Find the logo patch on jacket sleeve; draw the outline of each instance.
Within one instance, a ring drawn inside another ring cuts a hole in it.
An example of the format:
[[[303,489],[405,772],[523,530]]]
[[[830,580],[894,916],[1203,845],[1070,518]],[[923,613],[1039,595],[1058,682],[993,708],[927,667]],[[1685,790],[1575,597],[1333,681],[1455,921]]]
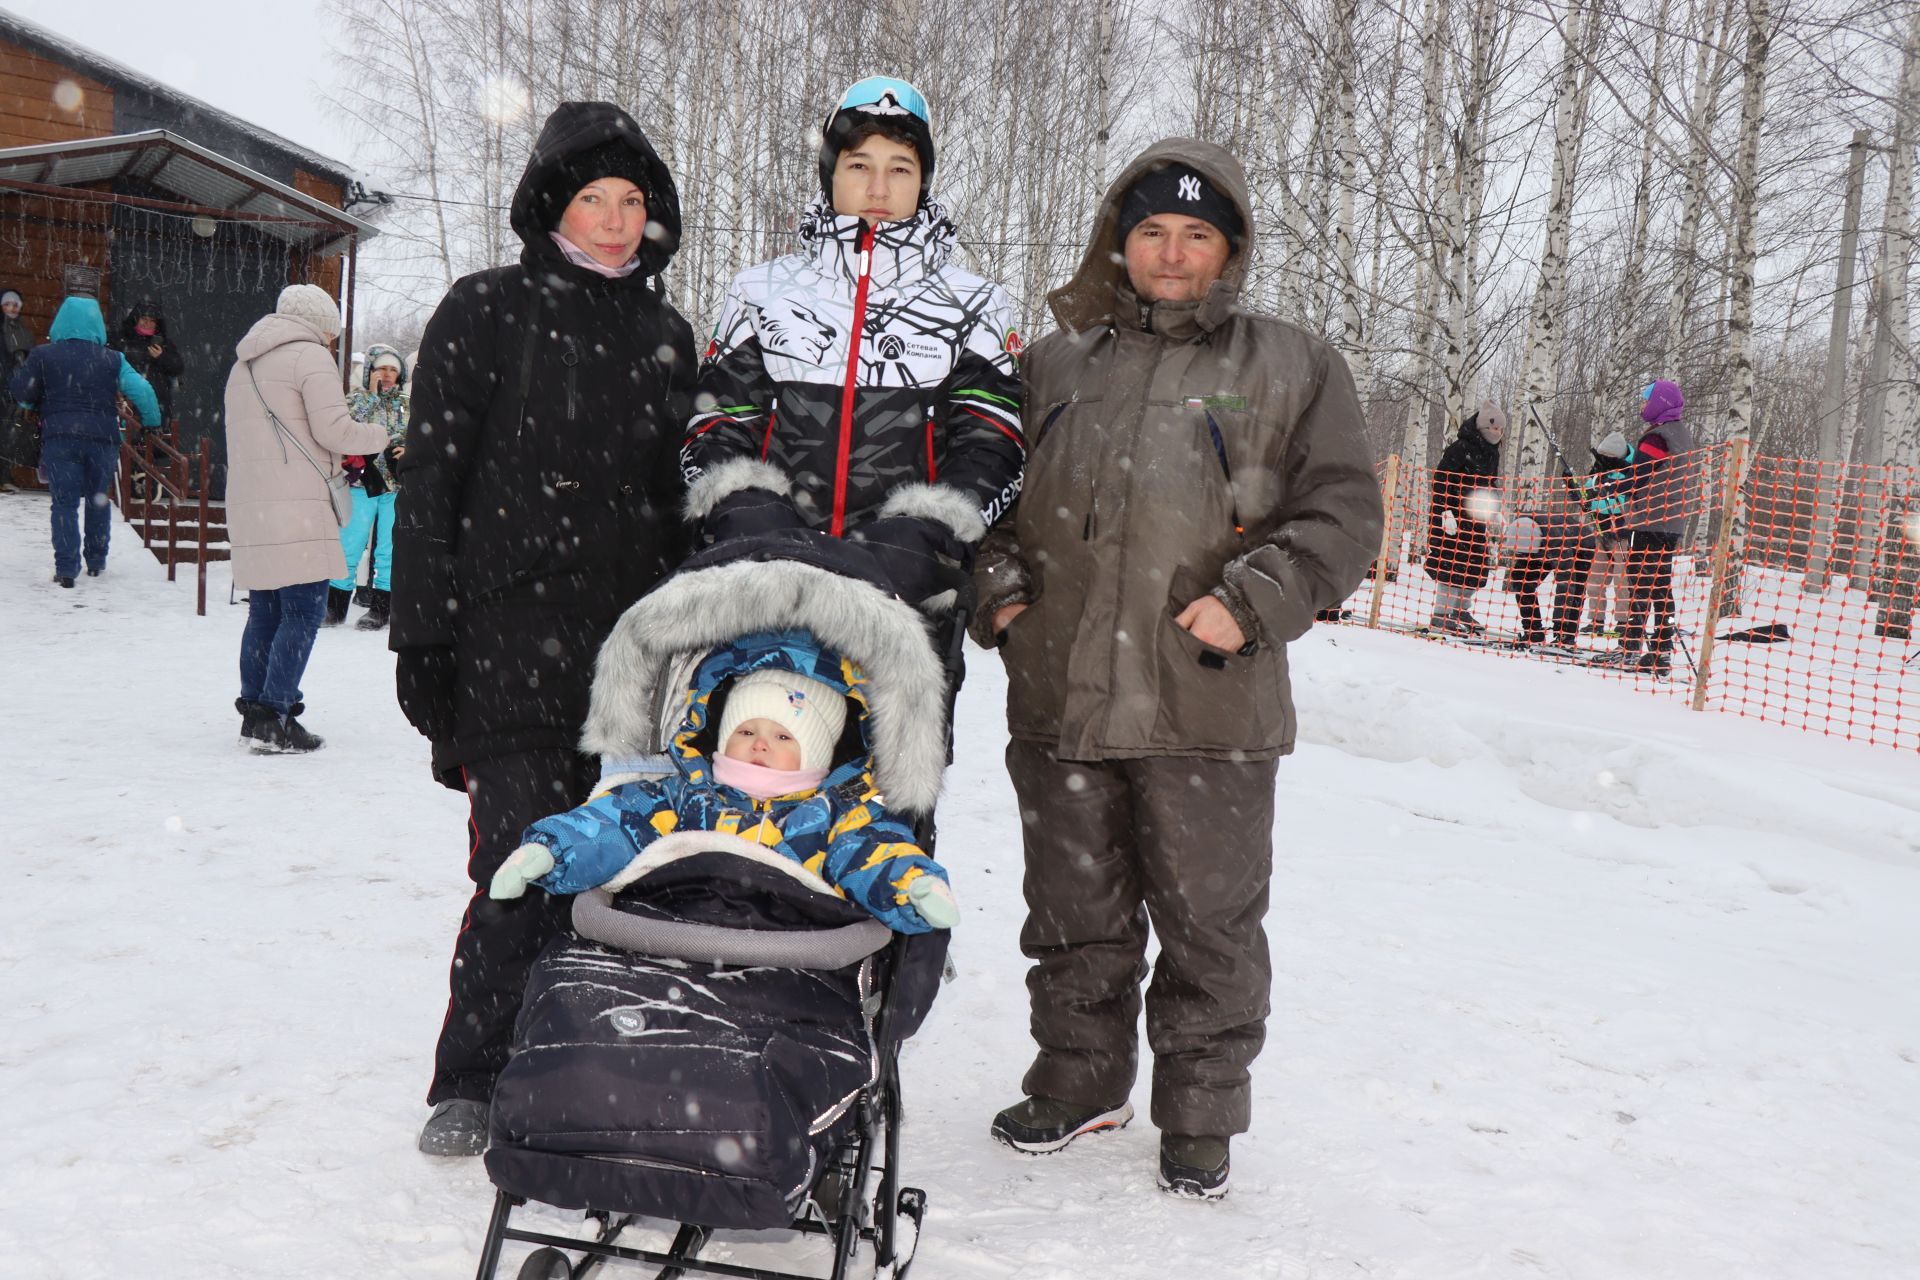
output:
[[[1221,393],[1212,395],[1188,397],[1185,401],[1186,407],[1205,410],[1246,411],[1248,407],[1247,397],[1243,395]]]

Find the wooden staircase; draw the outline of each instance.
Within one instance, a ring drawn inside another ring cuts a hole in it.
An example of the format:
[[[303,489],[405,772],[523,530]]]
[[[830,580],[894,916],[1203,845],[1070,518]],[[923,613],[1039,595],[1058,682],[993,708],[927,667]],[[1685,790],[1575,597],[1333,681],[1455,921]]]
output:
[[[196,497],[178,506],[163,492],[150,503],[135,495],[123,513],[127,523],[162,564],[167,563],[171,524],[174,563],[198,564],[203,544],[207,563],[232,559],[223,503],[209,499],[204,544],[200,535],[200,505]]]

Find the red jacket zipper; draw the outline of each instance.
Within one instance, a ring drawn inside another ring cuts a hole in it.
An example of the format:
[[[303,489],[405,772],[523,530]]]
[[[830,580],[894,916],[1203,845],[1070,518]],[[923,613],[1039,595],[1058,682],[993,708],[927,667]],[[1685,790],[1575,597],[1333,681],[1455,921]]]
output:
[[[843,389],[833,514],[830,532],[837,537],[844,537],[847,490],[855,393],[871,265],[871,257],[875,228],[869,223],[863,230],[860,241],[859,273],[852,320],[847,371]]]

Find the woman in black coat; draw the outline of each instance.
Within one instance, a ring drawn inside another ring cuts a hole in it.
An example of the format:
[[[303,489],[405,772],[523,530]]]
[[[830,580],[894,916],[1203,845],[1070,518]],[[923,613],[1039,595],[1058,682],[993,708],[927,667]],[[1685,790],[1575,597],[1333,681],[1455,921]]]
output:
[[[1429,513],[1428,552],[1424,567],[1439,587],[1431,623],[1434,629],[1459,634],[1478,634],[1485,629],[1470,613],[1471,596],[1489,581],[1492,564],[1489,527],[1485,519],[1497,502],[1500,443],[1504,433],[1505,416],[1489,402],[1483,402],[1479,411],[1465,419],[1435,468]],[[1479,490],[1490,491],[1478,501],[1472,497]]]
[[[150,383],[159,401],[163,426],[172,421],[174,382],[184,374],[184,359],[168,333],[164,311],[157,301],[144,299],[137,302],[123,319],[114,347],[123,353],[132,368]]]
[[[697,368],[691,329],[659,293],[656,280],[677,247],[681,224],[673,179],[631,117],[608,103],[565,103],[547,120],[512,202],[511,224],[525,245],[518,265],[478,272],[457,282],[431,318],[422,342],[399,481],[392,580],[390,646],[397,654],[397,696],[410,722],[432,741],[435,775],[471,796],[468,873],[475,886],[456,944],[448,1015],[440,1036],[421,1149],[436,1155],[478,1154],[485,1144],[486,1109],[530,963],[567,919],[570,901],[539,895],[502,903],[488,899],[485,887],[530,822],[584,801],[597,775],[597,762],[577,752],[595,654],[621,612],[680,561],[685,551],[677,452]]]
[[[0,288],[0,486],[10,483],[10,469],[16,465],[31,471],[39,462],[39,451],[36,433],[15,406],[8,385],[15,370],[24,363],[35,343],[31,332],[20,318],[24,303],[22,295],[12,288]]]

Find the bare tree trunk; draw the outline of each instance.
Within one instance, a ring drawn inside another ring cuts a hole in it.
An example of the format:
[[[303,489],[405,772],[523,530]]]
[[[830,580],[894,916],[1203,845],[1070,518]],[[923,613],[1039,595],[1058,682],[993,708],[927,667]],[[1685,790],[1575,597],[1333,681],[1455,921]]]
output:
[[[1717,109],[1723,67],[1730,54],[1725,37],[1730,33],[1735,0],[1726,0],[1717,13],[1708,6],[1704,15],[1708,20],[1696,53],[1692,102],[1687,121],[1690,141],[1683,175],[1684,191],[1674,250],[1674,277],[1668,303],[1664,333],[1655,370],[1663,376],[1674,376],[1683,320],[1691,300],[1697,274],[1696,253],[1700,215],[1708,187],[1712,128]]]
[[[1523,476],[1543,474],[1550,449],[1544,434],[1553,430],[1553,402],[1557,394],[1560,347],[1560,302],[1565,292],[1573,199],[1585,110],[1583,100],[1591,80],[1582,70],[1592,64],[1592,38],[1583,40],[1581,8],[1573,5],[1561,25],[1563,60],[1556,88],[1554,156],[1544,241],[1529,327],[1528,358],[1525,393],[1529,419],[1514,433],[1521,441],[1516,471]],[[1597,15],[1587,20],[1587,30],[1597,34],[1602,28]]]
[[[1886,276],[1884,314],[1890,340],[1893,365],[1885,392],[1884,426],[1888,460],[1898,467],[1920,467],[1920,415],[1916,410],[1915,377],[1920,376],[1911,343],[1906,282],[1913,257],[1912,192],[1916,141],[1920,141],[1920,8],[1912,16],[1903,58],[1900,86],[1896,100],[1881,263]]]
[[[1292,162],[1290,136],[1298,106],[1299,93],[1297,79],[1275,74],[1270,79],[1269,101],[1274,101],[1274,91],[1284,81],[1286,88],[1283,108],[1274,113],[1278,135],[1279,168],[1276,177],[1280,200],[1282,243],[1282,261],[1279,267],[1276,297],[1279,314],[1292,321],[1305,323],[1308,307],[1306,281],[1312,273],[1301,190],[1310,176]]]
[[[1732,232],[1728,255],[1730,284],[1728,338],[1729,385],[1725,432],[1727,441],[1745,440],[1751,433],[1754,382],[1751,347],[1755,263],[1758,255],[1755,235],[1759,198],[1759,146],[1764,110],[1768,60],[1773,36],[1771,0],[1746,0],[1748,27],[1742,70],[1743,83],[1740,132],[1736,155],[1732,207]],[[1723,599],[1724,614],[1737,614],[1741,608],[1742,565],[1749,513],[1745,501],[1734,502],[1730,577]]]
[[[1338,346],[1348,362],[1357,386],[1366,392],[1368,359],[1363,332],[1355,230],[1355,205],[1358,163],[1354,74],[1354,28],[1358,0],[1338,0],[1333,15],[1333,29],[1329,41],[1327,73],[1333,85],[1335,147],[1337,154],[1338,212],[1336,226],[1336,265],[1341,296],[1341,320]]]
[[[1478,243],[1477,229],[1485,183],[1484,114],[1489,96],[1495,25],[1498,11],[1494,0],[1479,0],[1475,10],[1461,122],[1454,134],[1454,161],[1448,187],[1446,225],[1448,258],[1443,280],[1449,306],[1445,369],[1446,433],[1450,437],[1467,414],[1467,403],[1472,397],[1475,362],[1474,323]]]
[[[1607,344],[1595,381],[1594,415],[1602,431],[1607,423],[1626,419],[1633,405],[1630,389],[1613,387],[1638,347],[1643,333],[1642,296],[1652,208],[1654,154],[1662,108],[1664,57],[1671,0],[1659,0],[1648,77],[1648,89],[1627,250],[1619,294],[1620,321],[1611,342]]]
[[[1435,208],[1441,192],[1437,179],[1444,143],[1445,90],[1442,35],[1448,15],[1448,0],[1426,0],[1421,30],[1422,50],[1422,99],[1424,122],[1418,154],[1418,225],[1422,241],[1413,246],[1416,261],[1415,310],[1411,320],[1413,367],[1409,378],[1410,394],[1401,447],[1403,465],[1416,471],[1426,469],[1431,416],[1426,390],[1433,386],[1439,325],[1436,307],[1440,243]]]
[[[1109,151],[1112,121],[1112,82],[1113,78],[1115,25],[1114,0],[1099,0],[1099,45],[1095,72],[1097,79],[1097,110],[1094,183],[1096,188],[1104,186],[1111,171]]]

